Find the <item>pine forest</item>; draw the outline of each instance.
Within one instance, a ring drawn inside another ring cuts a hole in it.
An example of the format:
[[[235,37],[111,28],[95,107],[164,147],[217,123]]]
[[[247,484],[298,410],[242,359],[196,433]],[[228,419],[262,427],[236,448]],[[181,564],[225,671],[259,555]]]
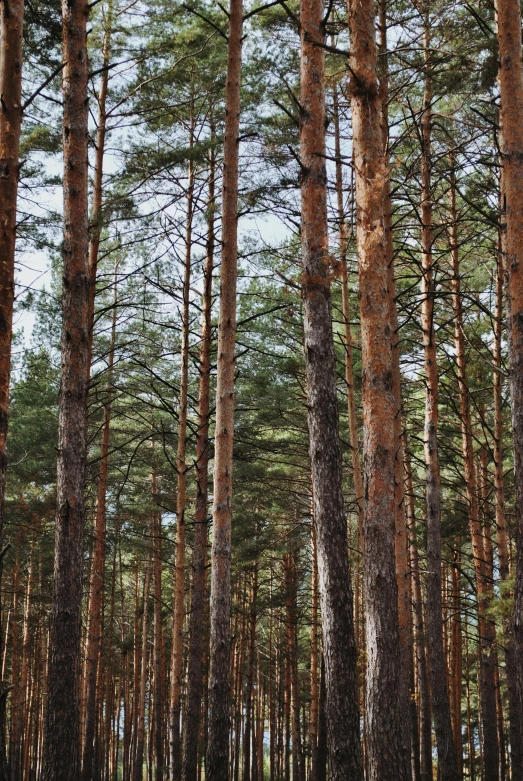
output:
[[[523,59],[522,0],[0,0],[0,781],[523,781]]]

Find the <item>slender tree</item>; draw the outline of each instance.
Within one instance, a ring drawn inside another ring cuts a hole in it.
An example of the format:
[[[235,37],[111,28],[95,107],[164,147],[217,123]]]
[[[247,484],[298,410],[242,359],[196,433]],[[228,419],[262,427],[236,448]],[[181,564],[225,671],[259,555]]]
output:
[[[108,360],[108,376],[106,390],[106,401],[104,405],[104,420],[102,429],[100,453],[100,466],[96,504],[94,535],[94,548],[91,563],[88,614],[88,624],[86,654],[86,688],[84,742],[82,765],[82,781],[90,781],[93,773],[93,753],[96,723],[96,686],[102,638],[102,610],[105,582],[107,484],[108,475],[112,393],[112,375],[114,363],[116,336],[117,293],[116,270],[110,346]]]
[[[5,491],[7,464],[7,440],[13,318],[16,227],[17,223],[17,197],[19,173],[19,154],[22,114],[22,57],[24,0],[3,0],[0,6],[0,91],[1,99],[0,122],[0,554],[3,548]],[[0,718],[0,742],[0,779],[7,778],[7,764],[5,742],[5,700],[10,690],[0,681]],[[4,652],[4,640],[2,626],[2,601],[0,588],[0,658]],[[0,587],[2,583],[3,555],[0,559]]]
[[[202,297],[202,302],[199,393],[198,400],[198,429],[196,447],[196,461],[197,479],[195,509],[195,535],[192,564],[193,576],[189,630],[190,634],[187,681],[187,697],[183,738],[182,781],[196,781],[198,750],[198,739],[201,705],[202,677],[202,660],[208,528],[208,473],[209,451],[210,385],[212,333],[212,279],[214,263],[215,237],[215,167],[214,130],[212,126],[209,166],[209,194],[207,208],[207,234]]]
[[[474,459],[473,438],[470,404],[461,291],[459,245],[457,218],[455,169],[452,164],[450,179],[451,185],[451,227],[450,231],[453,280],[453,309],[454,313],[457,374],[458,378],[463,457],[469,521],[478,603],[478,624],[480,641],[481,709],[483,732],[483,758],[485,777],[494,779],[498,772],[499,754],[496,730],[495,673],[495,658],[494,653],[495,627],[486,614],[490,604],[489,593],[492,580],[487,573],[483,531],[481,527],[478,491],[479,482]]]
[[[238,172],[241,67],[243,16],[242,0],[230,0],[226,88],[226,111],[224,153],[222,207],[222,236],[220,306],[218,339],[215,444],[213,525],[211,573],[210,625],[209,714],[209,728],[207,749],[206,774],[208,781],[226,781],[228,777],[228,748],[230,713],[230,676],[231,541],[234,402],[234,379],[236,324]]]
[[[425,405],[424,448],[426,480],[427,534],[427,621],[432,703],[438,752],[438,758],[443,780],[456,781],[459,776],[455,745],[453,738],[450,705],[447,686],[445,653],[443,639],[441,520],[441,480],[438,444],[439,400],[439,383],[436,336],[434,324],[434,302],[435,290],[433,245],[432,166],[432,65],[429,16],[427,6],[424,10],[424,47],[425,69],[423,104],[421,123],[422,153],[421,158],[421,185],[422,247],[421,264],[422,324],[426,386]]]
[[[179,781],[181,777],[181,749],[180,718],[183,660],[183,630],[185,610],[185,588],[186,488],[187,476],[186,453],[188,404],[189,354],[189,316],[192,245],[192,228],[194,204],[194,166],[191,158],[188,164],[187,208],[186,225],[184,273],[183,281],[181,359],[177,454],[176,464],[178,474],[177,485],[177,510],[173,630],[171,673],[170,729],[171,773],[172,781]],[[189,150],[193,148],[194,121],[191,115]]]
[[[503,171],[506,218],[506,247],[505,268],[508,275],[508,300],[507,304],[510,336],[510,382],[512,402],[512,419],[516,497],[517,553],[514,616],[516,671],[519,705],[520,733],[523,713],[523,199],[523,69],[521,35],[521,9],[517,0],[497,0],[497,20],[500,63],[499,78],[501,105],[502,142],[501,152]]]

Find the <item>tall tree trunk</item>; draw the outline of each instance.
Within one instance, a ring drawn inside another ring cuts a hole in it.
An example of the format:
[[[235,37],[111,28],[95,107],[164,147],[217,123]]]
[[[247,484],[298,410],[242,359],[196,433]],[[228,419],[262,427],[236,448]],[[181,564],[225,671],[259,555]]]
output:
[[[164,646],[164,641],[162,619],[162,517],[161,510],[156,506],[157,500],[157,490],[156,471],[153,466],[152,477],[152,499],[153,503],[152,520],[153,548],[154,574],[154,710],[153,714],[154,722],[155,781],[163,781],[164,775],[164,703],[165,681]]]
[[[472,724],[471,701],[471,671],[469,650],[468,626],[466,622],[465,627],[466,668],[466,696],[467,718],[467,731],[468,753],[468,769],[470,781],[474,781],[475,777],[475,742]]]
[[[430,32],[428,11],[424,11],[424,32],[425,74],[423,106],[421,121],[422,150],[421,157],[421,187],[422,249],[421,262],[422,322],[426,391],[424,443],[426,478],[427,534],[427,621],[432,703],[438,754],[438,764],[441,781],[456,781],[459,777],[457,757],[453,735],[450,706],[447,684],[447,671],[443,636],[441,512],[441,492],[438,444],[438,405],[439,385],[436,338],[434,324],[434,303],[435,287],[433,271],[433,256],[431,156],[432,100]]]
[[[109,453],[109,444],[111,417],[112,389],[112,373],[114,362],[116,335],[117,295],[116,268],[115,270],[114,293],[111,338],[108,360],[108,373],[100,453],[100,468],[98,483],[94,535],[94,550],[91,563],[86,660],[85,738],[82,768],[82,781],[90,781],[93,775],[93,743],[95,735],[96,717],[96,684],[102,638],[102,625],[101,620],[105,578],[106,534],[106,501]]]
[[[425,629],[423,615],[423,606],[418,549],[416,537],[416,524],[412,470],[406,434],[404,434],[404,450],[406,481],[407,515],[409,524],[410,542],[409,548],[412,585],[412,593],[414,613],[414,633],[419,699],[419,733],[420,773],[421,781],[432,781],[432,737],[429,677],[427,659]]]
[[[325,149],[325,79],[324,34],[322,17],[323,5],[322,0],[300,0],[301,33],[301,105],[300,150],[302,171],[301,190],[301,221],[302,285],[309,438],[318,562],[327,698],[327,716],[329,739],[330,778],[334,781],[363,778],[357,688],[356,653],[353,619],[353,602],[349,572],[347,530],[342,491],[341,452],[339,438],[334,346],[333,342],[327,216]]]
[[[102,66],[99,92],[97,97],[98,109],[98,116],[95,146],[95,152],[89,250],[88,257],[88,278],[89,282],[88,315],[89,330],[88,339],[88,371],[90,375],[94,330],[94,321],[96,286],[99,250],[103,224],[103,168],[105,149],[107,125],[107,102],[113,28],[113,0],[107,0],[104,18],[105,27],[102,50]]]
[[[34,569],[34,544],[32,540],[30,548],[29,563],[24,605],[21,658],[20,692],[21,696],[18,713],[21,723],[18,731],[21,738],[19,749],[19,762],[17,778],[22,781],[28,765],[25,760],[27,750],[30,740],[30,671],[29,667],[31,662],[31,639],[30,618],[32,598]]]
[[[243,27],[242,0],[230,0],[229,28],[226,85],[226,109],[222,208],[222,244],[220,310],[218,336],[214,484],[213,531],[211,571],[209,701],[209,725],[206,768],[206,781],[227,781],[230,714],[230,671],[231,547],[234,399],[236,317],[238,168],[242,31]]]
[[[354,162],[356,174],[356,205],[358,254],[360,275],[360,306],[362,337],[365,507],[364,543],[367,656],[366,692],[367,748],[370,779],[394,779],[404,781],[410,777],[410,756],[404,749],[403,697],[397,695],[400,690],[400,654],[395,551],[395,492],[396,458],[399,447],[394,420],[398,411],[394,380],[395,366],[393,320],[393,285],[389,211],[389,167],[382,126],[382,110],[377,77],[377,50],[373,0],[349,0],[348,9],[351,52],[349,63],[351,76],[349,87],[352,113]]]
[[[146,699],[147,661],[148,657],[147,650],[148,646],[149,612],[149,595],[151,568],[149,560],[147,561],[145,567],[143,594],[143,608],[141,642],[141,659],[140,670],[138,678],[138,690],[134,694],[136,701],[136,735],[135,750],[133,761],[132,781],[142,781],[143,775],[144,750],[145,744],[145,721]]]
[[[20,677],[21,657],[19,602],[20,602],[20,558],[17,544],[15,552],[15,557],[12,575],[12,612],[11,653],[11,684],[13,691],[11,699],[11,721],[9,739],[9,761],[10,781],[18,781],[17,776],[19,769],[20,759],[21,733],[22,721],[19,717],[21,698]]]
[[[493,365],[494,425],[493,442],[495,509],[500,580],[505,582],[509,575],[509,554],[506,525],[503,458],[503,369],[502,362],[503,316],[503,287],[504,283],[503,260],[505,241],[504,230],[500,227],[496,269],[496,296],[494,326]],[[519,711],[516,676],[516,664],[513,634],[510,619],[503,617],[503,640],[508,701],[510,746],[510,756],[513,781],[522,781],[523,771],[518,779],[519,768],[523,767],[523,753],[521,729],[521,715]]]
[[[290,556],[289,584],[290,588],[287,611],[287,626],[290,631],[290,652],[289,661],[291,672],[291,700],[292,722],[292,748],[293,770],[293,781],[305,781],[304,774],[304,759],[300,720],[300,695],[298,662],[299,664],[297,603],[298,598],[297,587],[297,572],[296,549]]]
[[[205,596],[208,524],[208,473],[209,451],[210,385],[212,333],[212,282],[215,240],[214,230],[215,188],[215,151],[212,145],[209,163],[209,195],[208,199],[206,256],[203,279],[199,393],[198,402],[198,429],[196,445],[196,469],[195,534],[192,566],[193,572],[191,606],[189,628],[190,636],[188,658],[187,692],[183,738],[182,781],[196,781],[198,749],[199,718],[201,707],[203,632]],[[214,128],[211,128],[211,140],[214,145]]]
[[[77,781],[80,769],[79,704],[79,680],[82,594],[82,553],[85,510],[83,499],[86,451],[86,414],[88,355],[88,171],[87,149],[88,137],[87,47],[86,28],[89,6],[87,0],[71,0],[63,5],[63,79],[64,215],[61,372],[59,416],[54,582],[49,645],[48,690],[43,766],[43,781]]]
[[[514,615],[515,652],[521,740],[523,705],[523,71],[521,33],[521,8],[518,0],[497,0],[498,34],[500,62],[499,77],[501,103],[502,145],[501,149],[506,207],[506,251],[505,268],[508,274],[509,301],[507,305],[510,336],[510,375],[516,500],[517,552]]]
[[[349,238],[344,206],[339,114],[338,93],[335,87],[333,99],[333,107],[335,151],[336,162],[335,166],[336,180],[337,214],[339,233],[339,251],[341,266],[341,281],[343,324],[344,325],[343,340],[345,351],[345,379],[347,391],[347,407],[354,487],[358,519],[358,540],[361,545],[363,527],[364,509],[364,492],[359,449],[353,362],[353,344],[350,321],[350,313],[347,256]]]
[[[450,691],[450,701],[453,732],[458,764],[458,769],[461,779],[463,772],[461,718],[462,684],[462,637],[461,614],[461,580],[460,576],[461,564],[461,541],[459,537],[456,542],[456,550],[454,554],[454,563],[451,574],[452,579],[451,614],[451,630]]]
[[[189,356],[189,313],[191,270],[194,181],[194,163],[189,158],[188,170],[187,205],[182,315],[181,361],[179,403],[178,438],[176,464],[178,476],[177,481],[176,534],[174,601],[171,671],[170,730],[170,772],[172,781],[181,781],[181,748],[180,729],[183,658],[183,632],[185,609],[185,585],[186,489],[187,476],[186,453],[188,402]],[[191,116],[189,150],[193,148],[194,122]]]
[[[17,198],[19,171],[19,151],[22,115],[22,56],[24,0],[3,0],[0,4],[0,93],[2,97],[0,115],[0,552],[3,548],[4,513],[7,460],[7,439],[11,361],[12,323],[15,286],[14,273],[16,232]],[[0,680],[0,781],[6,781],[8,773],[5,740],[5,700],[9,691],[4,682]],[[3,656],[4,648],[2,602],[2,592],[0,588],[0,660]],[[3,563],[0,557],[0,586],[2,577]]]
[[[250,781],[251,775],[251,738],[253,731],[253,720],[252,716],[253,710],[254,680],[255,648],[257,613],[258,569],[255,565],[253,576],[252,588],[250,596],[250,606],[248,648],[248,660],[247,677],[245,691],[245,726],[243,748],[243,770],[242,777],[243,781]]]
[[[393,333],[392,352],[392,381],[396,408],[394,416],[395,444],[395,554],[396,576],[398,591],[398,620],[400,651],[400,688],[398,694],[401,716],[403,753],[412,757],[412,770],[415,770],[413,731],[417,725],[412,721],[413,712],[409,705],[412,701],[413,695],[412,684],[414,679],[413,658],[412,617],[410,593],[409,548],[406,520],[402,401],[400,359],[399,322],[395,294],[391,299],[391,328]],[[379,95],[381,107],[381,132],[383,148],[389,166],[389,130],[388,111],[389,97],[387,0],[379,0],[378,9],[378,55],[377,68],[379,80]],[[391,291],[395,290],[394,259],[390,181],[386,181],[386,201],[384,210],[387,250],[391,261],[389,267],[389,283]]]
[[[106,641],[105,690],[105,713],[103,714],[104,730],[103,740],[104,754],[104,761],[101,767],[104,770],[101,776],[105,781],[109,781],[110,777],[110,771],[112,732],[112,724],[115,698],[114,693],[115,688],[113,676],[114,672],[113,665],[114,625],[115,619],[115,596],[116,574],[116,553],[119,540],[117,535],[114,545],[111,572],[111,578],[109,594],[109,617],[106,633]]]
[[[319,677],[318,654],[318,575],[317,552],[313,518],[311,528],[312,564],[311,573],[311,640],[310,663],[310,702],[309,733],[311,757],[311,765],[309,777],[309,781],[317,781],[318,775],[318,739],[319,717]],[[274,781],[271,777],[270,781]]]
[[[468,509],[468,517],[471,539],[478,605],[478,624],[480,643],[481,709],[483,740],[483,766],[485,781],[497,781],[499,758],[496,721],[495,671],[493,649],[495,638],[495,628],[487,613],[490,601],[489,596],[489,586],[485,563],[485,554],[483,536],[479,514],[478,485],[474,460],[472,428],[465,348],[465,340],[460,281],[459,243],[457,225],[457,218],[455,168],[452,164],[450,193],[451,201],[451,221],[450,232],[453,281],[453,305],[455,333],[456,358],[459,392],[460,415],[464,472]]]
[[[327,721],[326,716],[326,694],[325,671],[325,663],[322,655],[320,670],[320,690],[319,703],[318,726],[317,757],[317,781],[326,781],[327,777],[328,753]]]

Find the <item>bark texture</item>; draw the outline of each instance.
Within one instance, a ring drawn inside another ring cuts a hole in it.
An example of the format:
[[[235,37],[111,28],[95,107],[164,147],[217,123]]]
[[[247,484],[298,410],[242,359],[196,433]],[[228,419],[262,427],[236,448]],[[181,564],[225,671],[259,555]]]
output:
[[[518,0],[498,0],[497,5],[499,54],[500,58],[499,77],[501,104],[501,122],[503,130],[501,143],[506,217],[506,250],[505,267],[508,278],[508,311],[510,366],[510,380],[512,403],[512,418],[516,499],[517,551],[514,616],[514,631],[520,739],[521,746],[523,703],[523,71],[521,33],[521,9]]]
[[[213,520],[210,614],[209,724],[206,769],[206,781],[227,781],[230,714],[230,640],[232,487],[233,456],[235,339],[236,335],[237,239],[238,169],[242,35],[243,24],[242,0],[231,0],[230,9],[226,85],[226,101],[222,209],[222,244],[220,307],[218,337]]]
[[[330,287],[331,267],[328,246],[325,151],[325,88],[324,35],[322,19],[323,7],[321,0],[302,0],[300,7],[301,31],[301,104],[300,149],[302,171],[301,192],[301,221],[302,285],[309,438],[322,625],[326,689],[326,711],[329,739],[329,774],[332,781],[350,778],[359,779],[363,777],[359,724],[355,641],[353,619],[353,601],[349,572],[347,530],[342,491],[341,454],[338,427],[338,414]]]
[[[14,293],[14,273],[18,179],[19,175],[19,153],[22,112],[21,94],[22,72],[22,53],[24,0],[4,0],[0,4],[0,93],[2,100],[0,111],[0,552],[3,548],[4,509],[7,461],[7,439],[11,361],[11,351]],[[5,701],[8,691],[0,681],[0,780],[8,777],[5,741]],[[1,591],[0,592],[0,659],[4,651]],[[0,558],[0,582],[1,586],[3,562]]]
[[[77,781],[79,774],[79,680],[82,586],[82,548],[85,510],[83,500],[86,448],[86,412],[88,357],[88,179],[87,144],[88,139],[87,66],[86,28],[88,9],[87,0],[71,0],[63,3],[63,83],[64,217],[61,371],[57,472],[57,501],[54,568],[54,589],[49,640],[48,681],[43,768],[44,781]]]
[[[365,507],[364,538],[367,672],[366,691],[367,745],[369,777],[381,781],[410,778],[410,755],[404,751],[401,689],[398,608],[395,556],[395,481],[398,444],[395,423],[397,404],[394,382],[393,286],[389,210],[389,167],[382,126],[382,107],[377,76],[377,54],[374,5],[370,0],[351,0],[348,4],[350,40],[350,81],[349,86],[353,125],[354,162],[356,175],[356,205],[362,339]]]
[[[503,384],[502,343],[504,327],[503,316],[504,259],[505,251],[505,232],[502,224],[499,231],[498,252],[496,274],[496,297],[494,327],[493,363],[494,424],[493,443],[495,511],[499,568],[500,580],[505,581],[509,575],[509,551],[505,509],[503,456],[504,452],[503,441],[504,437],[503,422]],[[523,760],[521,726],[521,716],[518,703],[514,639],[510,620],[506,615],[503,619],[505,661],[508,702],[510,753],[511,764],[514,781],[521,781],[523,777]],[[502,223],[504,209],[499,216]]]

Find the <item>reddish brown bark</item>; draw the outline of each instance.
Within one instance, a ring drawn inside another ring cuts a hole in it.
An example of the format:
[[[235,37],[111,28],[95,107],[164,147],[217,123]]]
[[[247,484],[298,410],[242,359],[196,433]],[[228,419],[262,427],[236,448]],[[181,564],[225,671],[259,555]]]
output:
[[[206,781],[227,781],[230,713],[230,669],[231,547],[234,397],[234,358],[236,329],[238,161],[239,141],[241,59],[243,22],[242,11],[242,0],[231,0],[230,5],[226,89],[226,108],[222,208],[222,242],[220,308],[218,335],[214,484],[213,529],[211,572],[209,702],[209,725],[206,768]]]
[[[3,525],[5,479],[7,463],[6,447],[11,361],[11,349],[14,290],[14,272],[17,198],[19,171],[19,153],[22,113],[21,85],[22,81],[22,49],[24,4],[23,0],[2,0],[0,7],[0,93],[2,97],[0,116],[0,544]]]
[[[16,230],[17,196],[19,172],[19,153],[22,112],[21,86],[22,82],[22,52],[24,0],[3,0],[0,5],[0,93],[2,97],[0,115],[0,552],[3,548],[5,490],[7,463],[7,443],[13,311],[15,287],[14,273]],[[4,683],[0,682],[1,691],[0,726],[0,779],[7,779],[7,765],[5,741],[5,701],[8,691],[4,690]],[[1,590],[0,593],[0,658],[3,657],[4,647]],[[0,558],[0,585],[2,576],[3,563]]]
[[[496,297],[494,327],[493,366],[494,423],[493,444],[495,511],[500,581],[505,581],[509,575],[509,550],[506,524],[503,459],[504,452],[503,409],[503,382],[502,343],[504,327],[503,318],[503,304],[505,237],[502,224],[499,231],[499,239],[496,269]],[[512,767],[520,768],[523,764],[521,725],[521,715],[519,711],[516,676],[516,664],[513,633],[510,620],[504,616],[503,623],[504,636],[503,638],[509,713],[510,757]],[[500,221],[504,216],[500,214]]]
[[[515,650],[521,739],[521,717],[523,713],[523,70],[521,36],[521,8],[518,0],[497,0],[498,37],[500,61],[499,76],[501,103],[502,144],[501,148],[506,208],[506,252],[505,267],[508,274],[510,353],[510,374],[512,405],[512,418],[516,498],[516,521],[518,533],[514,617]]]
[[[357,689],[356,654],[353,619],[353,605],[347,549],[347,528],[342,496],[341,452],[339,438],[334,346],[333,342],[330,282],[331,273],[328,243],[325,152],[325,79],[324,30],[322,21],[323,3],[319,0],[302,0],[300,4],[301,36],[301,102],[300,153],[302,170],[301,187],[301,234],[302,286],[309,439],[319,580],[326,679],[330,774],[332,781],[362,778],[362,768]]]
[[[365,503],[364,544],[367,653],[366,702],[367,737],[366,742],[370,779],[406,779],[410,777],[410,757],[403,747],[404,725],[400,678],[400,654],[395,552],[395,489],[397,434],[394,422],[397,411],[397,401],[394,384],[394,334],[392,305],[394,294],[391,267],[392,263],[389,216],[389,169],[382,125],[383,117],[377,74],[377,54],[374,5],[370,0],[352,0],[348,5],[350,44],[349,66],[351,75],[349,87],[352,113],[354,161],[356,176],[356,205],[358,253],[360,276],[360,309],[362,336]]]
[[[47,781],[77,781],[80,769],[79,712],[79,681],[82,587],[82,557],[84,518],[85,514],[83,497],[86,449],[86,414],[88,355],[88,175],[87,151],[88,130],[86,26],[89,6],[86,0],[72,0],[63,5],[63,79],[64,215],[61,370],[57,478],[57,505],[55,543],[54,585],[49,644],[48,695],[46,713],[46,736],[44,742],[43,777]]]

